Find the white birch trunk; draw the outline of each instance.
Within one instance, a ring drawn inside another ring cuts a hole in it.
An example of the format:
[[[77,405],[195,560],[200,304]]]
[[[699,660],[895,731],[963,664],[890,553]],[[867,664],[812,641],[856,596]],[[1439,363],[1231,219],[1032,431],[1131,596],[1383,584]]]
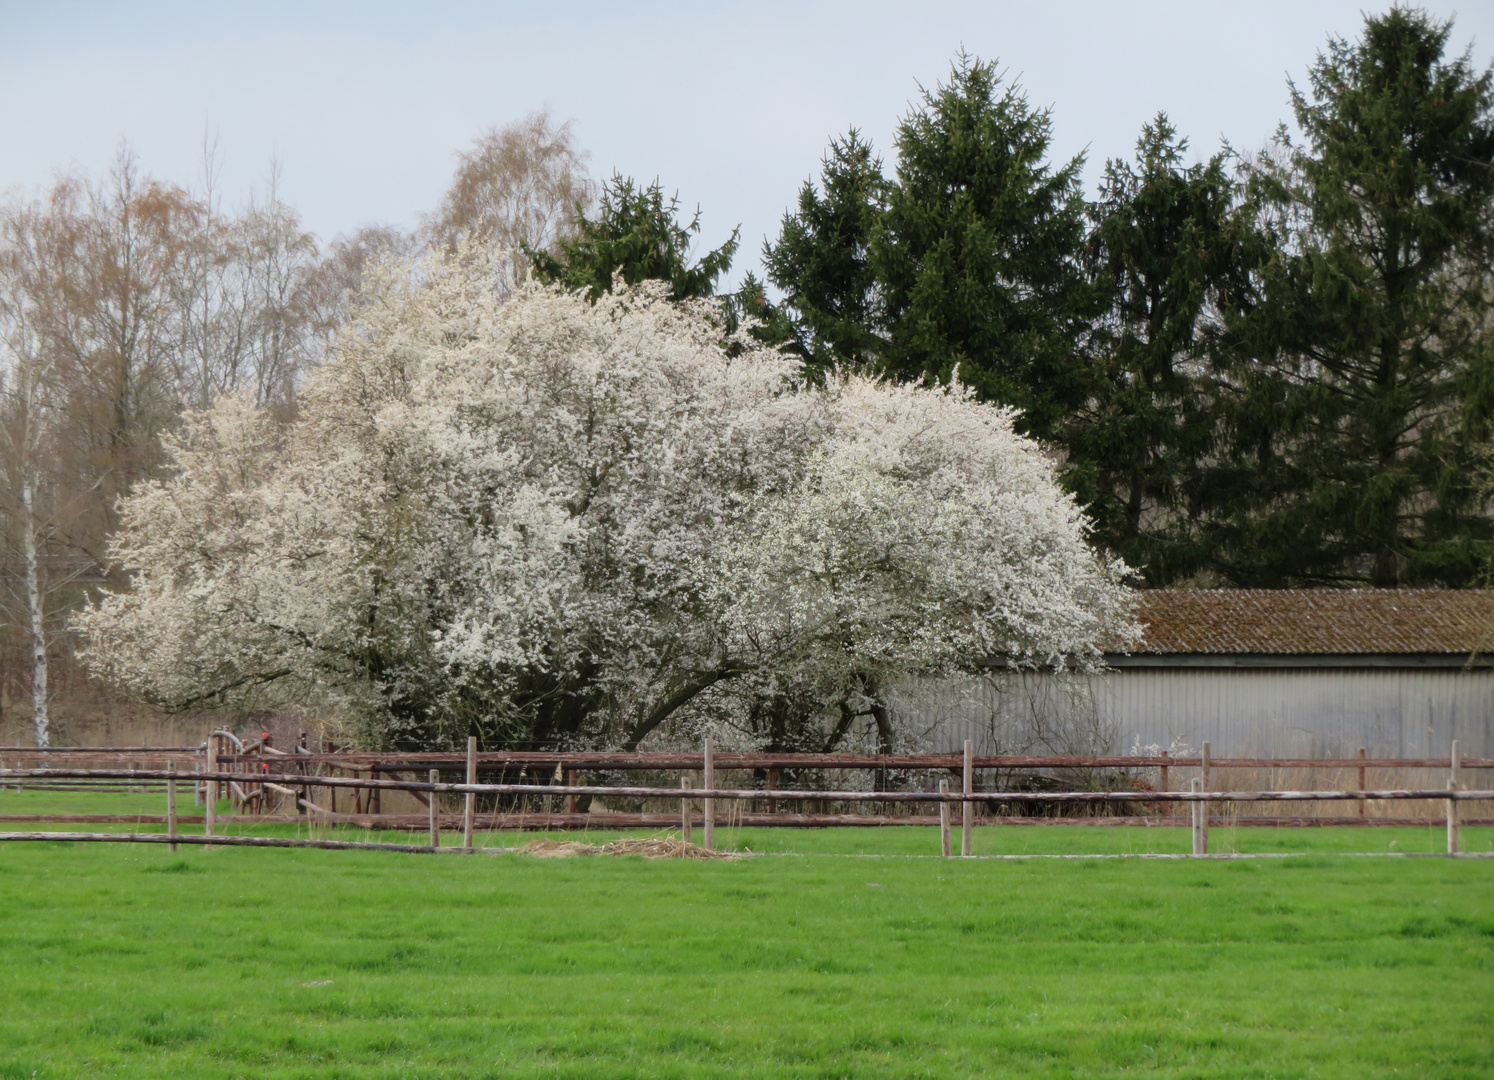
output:
[[[49,746],[48,683],[48,669],[47,646],[44,620],[45,614],[36,539],[37,534],[34,503],[35,491],[35,477],[28,469],[21,490],[23,513],[23,540],[26,582],[32,650],[32,692],[33,714],[36,746],[44,748]]]

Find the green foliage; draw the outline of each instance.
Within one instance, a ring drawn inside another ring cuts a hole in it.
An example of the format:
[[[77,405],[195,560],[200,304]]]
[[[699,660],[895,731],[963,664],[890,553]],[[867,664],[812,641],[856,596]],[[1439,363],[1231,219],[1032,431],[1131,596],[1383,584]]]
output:
[[[1444,57],[1450,27],[1417,10],[1397,8],[1367,20],[1359,41],[1333,40],[1311,69],[1309,91],[1292,88],[1292,105],[1305,142],[1293,143],[1283,128],[1273,149],[1248,166],[1251,214],[1275,250],[1255,268],[1255,289],[1225,312],[1229,330],[1216,383],[1225,444],[1216,491],[1229,496],[1210,517],[1220,571],[1236,584],[1369,583],[1378,586],[1471,583],[1494,537],[1472,478],[1470,451],[1484,437],[1494,397],[1494,344],[1488,331],[1494,287],[1489,264],[1494,233],[1494,95],[1490,71],[1476,72],[1468,56]]]
[[[1369,17],[1357,42],[1334,39],[1291,99],[1302,143],[1280,132],[1275,146],[1230,176],[1228,151],[1194,164],[1165,114],[1144,129],[1134,162],[1108,161],[1098,200],[1086,206],[1076,186],[1081,159],[1050,165],[1051,118],[989,64],[961,54],[947,83],[927,92],[899,126],[893,178],[855,131],[831,143],[818,185],[806,184],[765,255],[770,281],[785,293],[779,326],[812,367],[865,366],[902,379],[960,377],[987,399],[1023,409],[1022,427],[1060,452],[1065,481],[1095,517],[1097,542],[1122,555],[1153,585],[1208,579],[1244,586],[1474,584],[1494,559],[1489,486],[1480,483],[1494,403],[1494,77],[1444,53],[1450,28],[1415,9]]]
[[[722,297],[725,313],[725,329],[728,335],[734,334],[745,324],[751,337],[767,345],[783,347],[793,352],[796,328],[784,308],[772,303],[762,282],[749,271],[735,292]],[[728,351],[741,347],[729,343]]]
[[[1069,483],[1095,519],[1095,538],[1158,584],[1195,572],[1207,554],[1191,527],[1190,500],[1198,463],[1212,451],[1216,429],[1201,365],[1204,352],[1203,317],[1220,292],[1238,284],[1238,253],[1231,216],[1235,188],[1222,152],[1199,164],[1185,165],[1187,145],[1164,114],[1159,114],[1138,139],[1135,161],[1113,160],[1106,163],[1099,200],[1089,208],[1092,230],[1087,253],[1093,280],[1107,290],[1107,312],[1094,326],[1088,352],[1092,367],[1091,397],[1075,411],[1064,431],[1070,456]]]
[[[885,213],[888,184],[882,173],[882,162],[853,127],[845,137],[834,139],[823,160],[819,188],[807,181],[799,192],[797,213],[785,213],[778,242],[763,245],[768,278],[785,295],[783,320],[791,329],[793,344],[813,371],[839,367],[861,370],[876,365],[883,347],[876,280],[870,261],[870,246]]]
[[[1085,240],[1085,205],[1078,186],[1082,155],[1055,169],[1046,161],[1052,135],[1049,112],[1032,109],[1019,85],[1004,83],[994,64],[960,55],[948,83],[929,91],[898,127],[896,181],[889,190],[883,225],[872,237],[870,260],[881,288],[888,342],[883,367],[901,378],[962,379],[987,400],[1022,408],[1021,428],[1037,437],[1052,438],[1091,395],[1089,371],[1077,357],[1092,323],[1101,314],[1102,294],[1086,277],[1079,258]]]
[[[739,230],[734,230],[730,238],[692,263],[693,238],[701,231],[699,208],[688,223],[682,223],[677,196],[666,199],[658,180],[645,187],[616,174],[604,185],[597,213],[592,218],[579,211],[575,237],[559,241],[557,254],[525,249],[537,279],[572,290],[585,289],[593,302],[605,292],[610,292],[615,274],[630,286],[649,279],[670,282],[672,300],[714,296],[717,279],[728,270],[739,243]]]

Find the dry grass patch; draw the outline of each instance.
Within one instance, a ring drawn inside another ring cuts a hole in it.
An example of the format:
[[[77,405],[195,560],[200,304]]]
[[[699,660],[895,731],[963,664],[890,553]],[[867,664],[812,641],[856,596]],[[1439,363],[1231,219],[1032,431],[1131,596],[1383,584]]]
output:
[[[734,853],[712,850],[668,836],[624,839],[596,845],[578,841],[564,840],[536,839],[517,849],[518,853],[540,858],[566,858],[580,856],[611,855],[639,855],[651,859],[669,858],[711,860],[733,860],[740,857]]]

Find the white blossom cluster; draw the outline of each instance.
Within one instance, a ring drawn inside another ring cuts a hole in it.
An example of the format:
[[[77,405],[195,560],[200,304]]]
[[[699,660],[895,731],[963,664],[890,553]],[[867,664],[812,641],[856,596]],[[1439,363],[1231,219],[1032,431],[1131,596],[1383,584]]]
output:
[[[286,426],[236,396],[194,416],[170,446],[174,474],[129,496],[113,556],[133,573],[133,590],[109,597],[81,617],[92,667],[142,697],[176,708],[245,700],[319,706],[359,718],[365,739],[388,744],[439,745],[475,729],[506,741],[635,746],[651,732],[692,723],[743,723],[754,702],[792,687],[809,712],[849,716],[897,677],[965,670],[993,653],[1033,666],[1086,665],[1134,633],[1120,567],[1087,547],[1085,521],[1038,446],[1014,433],[1011,412],[976,402],[965,389],[894,385],[859,376],[832,376],[823,387],[803,382],[797,361],[740,336],[725,344],[714,305],[669,303],[661,286],[621,290],[596,302],[533,286],[499,300],[459,257],[430,263],[418,281],[392,273],[375,281],[362,325],[306,383],[298,419]]]

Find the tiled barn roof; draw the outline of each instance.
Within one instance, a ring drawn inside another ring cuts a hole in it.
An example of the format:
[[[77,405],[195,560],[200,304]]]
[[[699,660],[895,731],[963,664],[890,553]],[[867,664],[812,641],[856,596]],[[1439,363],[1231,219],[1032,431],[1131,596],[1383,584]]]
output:
[[[1145,641],[1132,652],[1137,655],[1207,654],[1303,655],[1472,653],[1494,651],[1494,590],[1333,590],[1238,590],[1144,590],[1137,593],[1137,614],[1145,629]]]

